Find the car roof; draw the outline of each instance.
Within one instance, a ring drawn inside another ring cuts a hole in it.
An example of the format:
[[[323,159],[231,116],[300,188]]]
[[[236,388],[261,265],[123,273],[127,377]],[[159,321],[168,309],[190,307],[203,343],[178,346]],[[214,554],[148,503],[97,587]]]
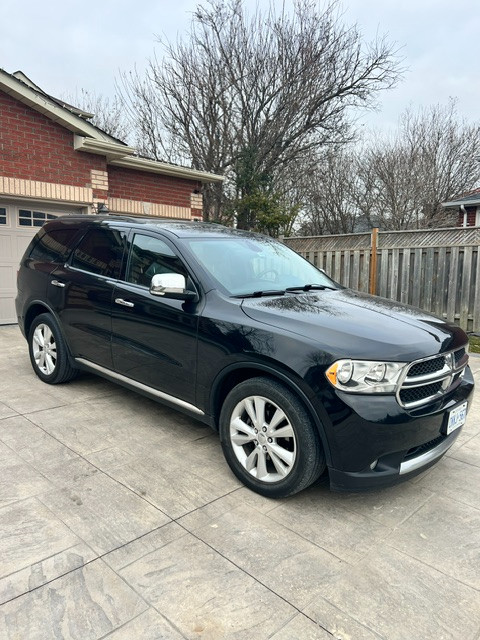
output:
[[[119,223],[128,227],[147,229],[153,231],[162,231],[174,236],[187,238],[204,237],[224,237],[228,236],[247,237],[259,237],[257,233],[234,229],[220,224],[185,220],[164,219],[115,215],[92,215],[79,214],[75,215],[69,215],[46,224],[53,226],[62,220],[68,223],[80,222],[81,224],[94,225],[111,225],[116,227]]]

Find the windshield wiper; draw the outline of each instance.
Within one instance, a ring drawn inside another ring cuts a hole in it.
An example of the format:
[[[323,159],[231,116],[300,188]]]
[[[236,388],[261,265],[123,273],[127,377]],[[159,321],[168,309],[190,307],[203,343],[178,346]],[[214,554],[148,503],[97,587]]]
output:
[[[283,289],[281,290],[262,290],[244,294],[238,294],[231,297],[238,298],[254,298],[266,296],[284,295],[287,291]]]
[[[327,285],[313,284],[308,284],[301,286],[287,287],[286,289],[278,290],[263,290],[255,291],[251,293],[242,294],[238,294],[231,297],[238,298],[254,298],[268,296],[284,295],[288,292],[307,292],[311,290],[336,290],[336,288]]]
[[[302,286],[288,287],[286,289],[287,292],[294,291],[304,291],[306,292],[312,290],[336,290],[336,288],[331,286],[326,285],[314,284],[306,284]]]

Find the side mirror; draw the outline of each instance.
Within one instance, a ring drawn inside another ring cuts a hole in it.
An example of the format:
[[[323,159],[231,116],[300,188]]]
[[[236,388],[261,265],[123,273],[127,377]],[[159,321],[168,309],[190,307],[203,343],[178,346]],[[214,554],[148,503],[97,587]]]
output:
[[[196,298],[197,295],[194,291],[186,290],[186,280],[183,275],[176,273],[165,273],[163,274],[155,274],[152,278],[150,286],[150,293],[155,296],[163,296],[170,299],[187,300],[192,300]]]

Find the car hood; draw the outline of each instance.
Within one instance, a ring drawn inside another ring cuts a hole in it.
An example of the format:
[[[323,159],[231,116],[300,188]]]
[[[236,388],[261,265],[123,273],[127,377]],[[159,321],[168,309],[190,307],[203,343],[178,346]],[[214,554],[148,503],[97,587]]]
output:
[[[345,357],[369,359],[382,359],[396,361],[409,361],[459,347],[467,343],[467,336],[461,329],[442,320],[431,314],[398,302],[346,289],[341,289],[271,297],[243,299],[242,310],[251,319],[304,337],[315,342],[319,347],[337,357]]]

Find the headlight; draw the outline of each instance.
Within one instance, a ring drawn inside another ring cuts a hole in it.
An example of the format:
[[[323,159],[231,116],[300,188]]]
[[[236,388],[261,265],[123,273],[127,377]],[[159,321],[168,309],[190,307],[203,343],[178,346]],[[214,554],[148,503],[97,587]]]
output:
[[[396,389],[397,384],[403,370],[407,363],[368,361],[344,359],[335,362],[326,370],[326,377],[333,386],[346,392],[359,393],[393,393]]]

